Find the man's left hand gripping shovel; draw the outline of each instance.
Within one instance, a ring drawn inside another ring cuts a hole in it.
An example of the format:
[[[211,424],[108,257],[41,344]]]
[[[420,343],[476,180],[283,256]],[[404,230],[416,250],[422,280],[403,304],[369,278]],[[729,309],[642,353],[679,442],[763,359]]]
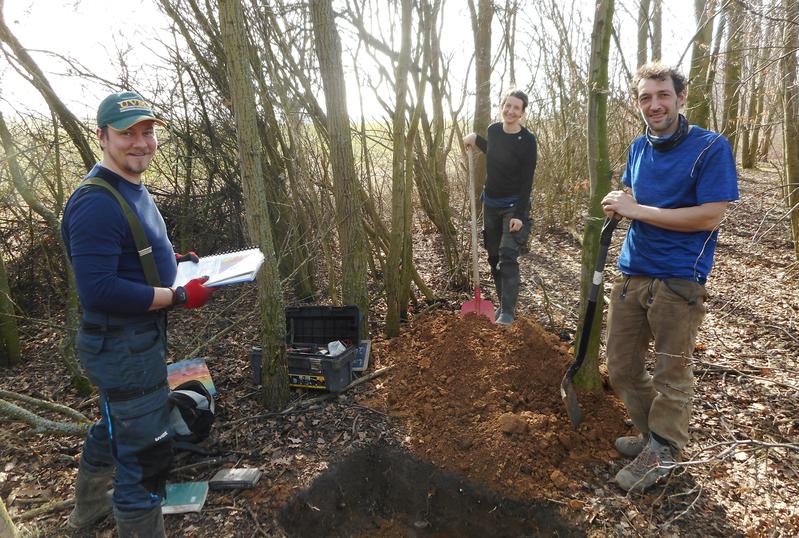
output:
[[[584,362],[596,310],[598,294],[602,284],[602,275],[611,241],[612,234],[618,223],[616,218],[606,217],[602,227],[600,239],[600,246],[591,285],[583,324],[583,328],[575,361],[570,365],[561,382],[561,395],[566,407],[573,429],[577,429],[582,419],[582,412],[578,402],[576,392],[572,383],[574,377]]]

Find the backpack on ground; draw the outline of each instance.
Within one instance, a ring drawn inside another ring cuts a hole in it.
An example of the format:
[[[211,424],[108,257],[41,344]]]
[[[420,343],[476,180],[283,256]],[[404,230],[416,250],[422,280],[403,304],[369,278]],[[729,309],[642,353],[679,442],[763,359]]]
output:
[[[194,380],[189,380],[175,387],[169,394],[170,412],[170,424],[173,431],[173,439],[175,448],[188,450],[196,452],[206,452],[195,445],[208,437],[215,418],[215,405],[214,398],[200,381]]]

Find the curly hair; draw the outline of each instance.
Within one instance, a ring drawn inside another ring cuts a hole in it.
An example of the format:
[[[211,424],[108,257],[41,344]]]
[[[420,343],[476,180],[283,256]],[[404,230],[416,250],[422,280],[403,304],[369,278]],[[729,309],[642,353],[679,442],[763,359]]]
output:
[[[633,78],[630,87],[631,94],[634,99],[638,99],[638,85],[641,80],[652,79],[664,81],[668,78],[672,80],[676,94],[678,95],[685,91],[687,84],[686,77],[675,68],[667,66],[659,61],[654,61],[645,64],[640,67]]]

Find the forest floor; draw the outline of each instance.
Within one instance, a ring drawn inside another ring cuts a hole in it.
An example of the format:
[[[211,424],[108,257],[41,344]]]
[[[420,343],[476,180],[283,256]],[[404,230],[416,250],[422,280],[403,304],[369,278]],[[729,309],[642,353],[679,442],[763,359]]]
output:
[[[795,260],[775,172],[759,170],[741,173],[741,201],[730,209],[723,225],[709,286],[708,314],[701,328],[694,358],[696,385],[690,442],[683,454],[684,462],[668,480],[644,494],[625,495],[611,480],[627,460],[613,449],[613,439],[630,431],[623,407],[610,391],[578,396],[586,416],[577,431],[572,430],[559,393],[559,382],[573,354],[569,341],[579,320],[579,245],[567,233],[538,232],[521,261],[524,283],[520,299],[520,318],[510,327],[497,326],[475,316],[462,320],[456,313],[468,294],[449,294],[435,305],[420,307],[398,338],[374,337],[369,370],[393,368],[328,401],[312,400],[321,393],[294,391],[291,407],[284,413],[266,413],[259,403],[247,354],[258,336],[250,287],[225,288],[204,311],[177,312],[170,319],[170,356],[176,361],[221,331],[226,331],[202,351],[219,392],[217,421],[206,447],[222,454],[216,458],[186,456],[178,462],[173,481],[206,479],[223,466],[254,466],[264,472],[254,489],[211,492],[201,513],[165,516],[169,536],[556,536],[796,536],[799,532],[799,266]],[[70,533],[65,525],[68,505],[31,517],[33,508],[70,498],[83,439],[26,433],[30,426],[4,418],[0,436],[0,493],[17,525],[39,536],[114,536],[111,517],[87,533]],[[25,365],[0,373],[0,389],[66,404],[93,418],[97,400],[75,394],[58,359],[59,319],[23,325]],[[438,280],[436,235],[420,233],[413,244],[419,267],[430,283]],[[613,265],[625,232],[615,233],[605,277],[605,294],[617,275]]]

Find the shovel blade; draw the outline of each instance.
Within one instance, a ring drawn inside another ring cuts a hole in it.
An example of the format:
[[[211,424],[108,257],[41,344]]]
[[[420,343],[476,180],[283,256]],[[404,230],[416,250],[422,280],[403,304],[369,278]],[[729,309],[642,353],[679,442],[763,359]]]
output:
[[[561,395],[571,422],[573,431],[577,429],[582,420],[583,414],[578,402],[576,392],[572,383],[572,380],[567,371],[561,383]]]
[[[495,322],[494,316],[495,312],[494,306],[491,301],[483,299],[476,299],[478,298],[467,301],[462,305],[460,313],[461,317],[463,318],[470,314],[482,315],[490,319],[492,323]]]

